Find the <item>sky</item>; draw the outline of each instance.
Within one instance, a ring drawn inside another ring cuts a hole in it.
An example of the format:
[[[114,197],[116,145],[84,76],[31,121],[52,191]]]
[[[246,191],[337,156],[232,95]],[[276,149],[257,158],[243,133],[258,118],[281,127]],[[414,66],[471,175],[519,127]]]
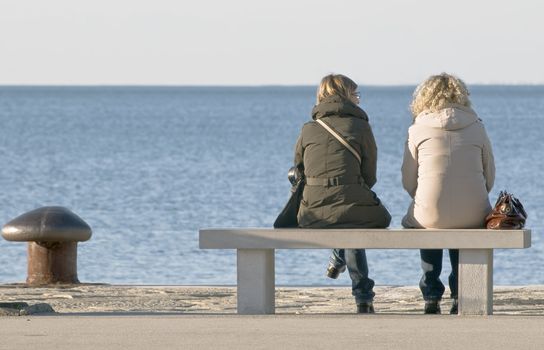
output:
[[[415,85],[430,75],[442,72],[454,73],[470,84],[544,84],[544,0],[459,0],[455,1],[427,0],[380,0],[376,1],[350,0],[275,0],[271,1],[253,0],[151,0],[147,1],[131,0],[0,0],[0,85],[316,85],[323,76],[330,73],[345,73],[361,85]]]

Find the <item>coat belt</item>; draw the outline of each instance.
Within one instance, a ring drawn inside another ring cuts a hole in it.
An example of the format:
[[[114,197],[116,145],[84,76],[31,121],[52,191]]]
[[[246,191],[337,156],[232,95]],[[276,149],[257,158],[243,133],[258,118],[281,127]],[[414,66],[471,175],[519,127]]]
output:
[[[361,176],[338,176],[336,177],[306,177],[306,185],[311,186],[337,186],[342,185],[359,184],[363,183]]]

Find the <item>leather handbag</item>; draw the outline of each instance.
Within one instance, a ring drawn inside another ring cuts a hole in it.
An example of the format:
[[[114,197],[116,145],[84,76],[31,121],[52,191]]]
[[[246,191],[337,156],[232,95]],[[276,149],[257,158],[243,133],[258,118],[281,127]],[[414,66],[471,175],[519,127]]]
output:
[[[288,178],[292,185],[291,190],[291,195],[288,201],[276,219],[273,225],[274,228],[289,228],[298,227],[298,221],[297,217],[305,185],[305,179],[303,170],[293,166],[288,172]]]
[[[521,229],[524,227],[527,216],[525,209],[519,200],[511,194],[505,191],[501,191],[498,199],[492,210],[485,219],[485,224],[488,229]]]

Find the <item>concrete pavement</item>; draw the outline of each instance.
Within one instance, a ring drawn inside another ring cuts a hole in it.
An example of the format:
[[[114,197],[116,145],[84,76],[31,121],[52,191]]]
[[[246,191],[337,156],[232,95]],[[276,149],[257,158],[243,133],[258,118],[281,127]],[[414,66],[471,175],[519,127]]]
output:
[[[90,314],[23,317],[0,317],[0,349],[38,349],[42,350],[81,349],[311,349],[349,348],[376,349],[539,349],[544,349],[544,316],[513,316],[465,317],[445,315],[365,315],[343,314],[247,316],[229,315],[139,314]]]

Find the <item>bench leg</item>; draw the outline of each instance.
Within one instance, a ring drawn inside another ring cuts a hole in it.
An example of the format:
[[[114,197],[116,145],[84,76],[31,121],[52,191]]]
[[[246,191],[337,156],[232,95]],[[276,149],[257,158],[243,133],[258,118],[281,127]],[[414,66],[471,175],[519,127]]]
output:
[[[237,249],[237,308],[238,314],[275,314],[275,253],[274,249]]]
[[[493,312],[493,249],[460,249],[459,254],[459,286],[458,294],[459,310],[459,315],[491,315]]]

